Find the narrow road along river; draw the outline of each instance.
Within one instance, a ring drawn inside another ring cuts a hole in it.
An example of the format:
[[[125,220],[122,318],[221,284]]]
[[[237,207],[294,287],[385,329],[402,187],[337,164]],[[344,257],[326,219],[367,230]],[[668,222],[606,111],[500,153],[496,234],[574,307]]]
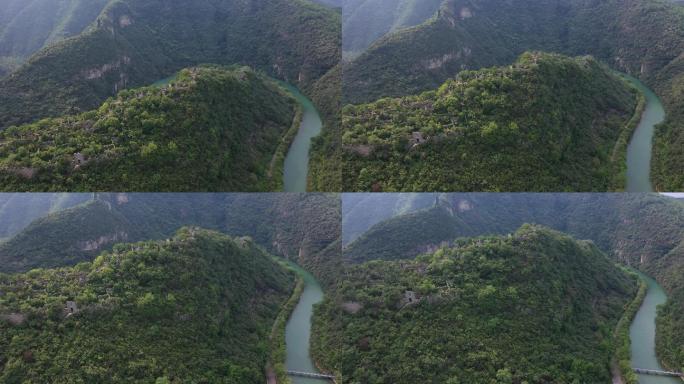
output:
[[[284,161],[284,192],[306,192],[308,171],[309,167],[309,153],[311,146],[311,140],[320,134],[322,127],[322,122],[319,114],[312,102],[307,98],[295,87],[285,83],[280,83],[290,91],[300,104],[303,110],[303,115],[299,130],[291,145]]]
[[[311,274],[298,266],[291,263],[290,264],[305,282],[305,286],[299,301],[294,310],[286,326],[286,366],[287,370],[315,373],[319,372],[315,366],[309,352],[311,329],[311,321],[313,313],[313,306],[323,299],[323,292],[319,284]],[[330,384],[329,381],[317,379],[291,376],[292,384]]]
[[[626,177],[627,181],[626,192],[652,192],[653,188],[650,179],[650,175],[652,151],[653,139],[656,125],[662,122],[665,118],[665,113],[663,105],[657,95],[637,79],[631,76],[623,74],[623,76],[633,84],[646,98],[646,105],[640,122],[633,134],[627,150],[627,172]]]
[[[645,298],[630,327],[631,351],[632,367],[637,368],[660,370],[665,370],[658,361],[655,350],[655,341],[657,306],[666,302],[667,298],[666,294],[660,285],[653,279],[640,273],[640,275],[648,285],[648,290]],[[676,378],[670,377],[647,375],[639,375],[639,384],[682,384],[682,381]]]

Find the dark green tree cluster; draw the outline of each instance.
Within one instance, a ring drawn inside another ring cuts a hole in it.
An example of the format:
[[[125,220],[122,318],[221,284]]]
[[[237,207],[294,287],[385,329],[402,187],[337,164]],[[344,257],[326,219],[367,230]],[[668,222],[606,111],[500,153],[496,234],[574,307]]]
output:
[[[314,354],[326,366],[338,370],[347,383],[593,383],[611,381],[609,365],[614,352],[613,334],[624,307],[636,293],[637,282],[619,269],[593,243],[577,241],[563,234],[540,227],[525,225],[511,236],[458,239],[454,244],[413,260],[397,261],[373,261],[350,268],[316,313]]]
[[[21,275],[0,275],[0,312],[3,316],[0,326],[0,379],[3,383],[40,382],[102,383],[177,383],[200,382],[245,384],[265,382],[264,369],[269,355],[268,336],[281,304],[286,301],[294,284],[293,276],[246,238],[231,238],[221,234],[196,228],[183,228],[170,240],[117,245],[112,252],[105,252],[90,263],[82,263],[74,267],[48,270],[35,270]],[[9,314],[15,314],[15,320],[6,320]]]
[[[627,145],[618,145],[622,136],[629,137],[634,126],[628,123],[636,111],[636,91],[592,58],[583,57],[572,59],[557,55],[530,52],[523,55],[513,66],[463,72],[434,91],[415,96],[380,100],[370,104],[344,107],[343,116],[343,144],[345,148],[343,179],[346,190],[421,191],[463,190],[468,191],[556,191],[560,190],[585,191],[619,189],[624,185],[624,153]]]
[[[279,188],[282,176],[273,172],[273,158],[282,138],[292,125],[296,106],[290,95],[271,80],[245,67],[205,67],[183,70],[170,84],[122,91],[97,109],[83,114],[42,120],[36,123],[6,129],[0,133],[0,179],[5,190],[19,191],[76,190],[192,191],[205,190],[270,190]]]

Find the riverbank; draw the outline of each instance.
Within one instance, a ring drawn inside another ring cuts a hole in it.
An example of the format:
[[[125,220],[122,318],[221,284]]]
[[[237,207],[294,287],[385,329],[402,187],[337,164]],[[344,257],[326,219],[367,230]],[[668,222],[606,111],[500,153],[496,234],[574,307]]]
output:
[[[304,289],[305,283],[301,277],[298,277],[296,284],[291,296],[288,300],[282,307],[273,325],[269,339],[271,353],[269,361],[266,368],[267,384],[292,384],[287,374],[287,369],[285,365],[286,357],[286,344],[285,335],[286,325],[300,298]]]
[[[630,327],[631,355],[631,362],[632,368],[637,368],[664,371],[666,371],[661,364],[656,353],[656,326],[657,308],[667,301],[667,295],[661,286],[652,278],[638,271],[636,272],[648,288],[645,298]],[[638,384],[681,384],[682,380],[672,377],[638,374]]]
[[[611,157],[611,161],[613,165],[613,179],[611,189],[615,191],[622,191],[626,189],[627,183],[627,153],[630,142],[643,117],[644,112],[646,108],[647,102],[646,96],[626,78],[620,73],[617,74],[637,92],[637,104],[634,113],[621,132],[615,145]]]
[[[283,136],[273,156],[269,167],[268,176],[272,192],[273,191],[280,191],[284,189],[284,164],[287,153],[293,142],[301,126],[303,118],[303,109],[299,103],[291,126]]]
[[[289,84],[281,82],[281,85],[289,91],[300,104],[302,111],[302,117],[300,127],[291,143],[283,164],[283,183],[285,192],[306,192],[309,167],[309,157],[313,138],[321,134],[323,123],[320,115],[313,103],[296,88]]]
[[[622,77],[631,83],[646,99],[646,104],[640,120],[632,135],[627,149],[626,160],[627,167],[626,176],[626,192],[653,192],[653,187],[651,181],[651,166],[653,147],[653,140],[656,126],[665,120],[665,112],[663,104],[656,94],[639,80],[623,73]]]
[[[626,269],[626,271],[639,281],[639,287],[636,296],[627,306],[615,330],[615,356],[611,364],[611,370],[613,374],[613,384],[639,384],[637,375],[632,371],[631,351],[630,326],[643,302],[648,290],[647,284],[642,280],[638,274]]]

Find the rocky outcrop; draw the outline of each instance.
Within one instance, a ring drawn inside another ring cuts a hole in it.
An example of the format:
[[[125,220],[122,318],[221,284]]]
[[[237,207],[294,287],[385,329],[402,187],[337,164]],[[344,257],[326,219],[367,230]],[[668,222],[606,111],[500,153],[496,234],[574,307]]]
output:
[[[100,236],[100,237],[96,239],[83,241],[78,243],[78,248],[83,251],[95,251],[100,249],[104,246],[114,242],[121,241],[126,241],[128,237],[128,233],[120,231],[113,234]]]

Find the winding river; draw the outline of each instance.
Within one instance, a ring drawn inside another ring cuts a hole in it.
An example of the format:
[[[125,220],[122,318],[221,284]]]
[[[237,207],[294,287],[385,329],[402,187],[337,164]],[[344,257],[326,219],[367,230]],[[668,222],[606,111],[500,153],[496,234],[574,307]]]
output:
[[[323,299],[323,292],[319,284],[311,274],[300,267],[291,263],[288,264],[295,270],[304,281],[305,285],[300,300],[296,306],[286,326],[286,364],[287,370],[315,373],[319,372],[315,366],[309,352],[311,329],[311,322],[314,305]],[[291,376],[292,384],[330,384],[329,381],[317,379]]]
[[[650,175],[652,151],[653,139],[656,125],[662,122],[665,118],[665,111],[661,101],[654,92],[647,87],[639,80],[623,73],[622,76],[632,83],[646,98],[646,105],[640,121],[632,137],[627,150],[627,170],[626,177],[627,181],[626,192],[652,192],[653,188],[650,179]]]
[[[321,133],[322,125],[321,117],[312,102],[306,97],[295,87],[286,83],[281,83],[295,98],[301,105],[303,112],[302,119],[299,130],[291,145],[284,161],[284,192],[306,192],[309,160],[309,153],[312,139]]]
[[[665,303],[667,299],[666,294],[660,285],[653,279],[639,272],[640,277],[648,284],[648,289],[647,294],[630,327],[631,351],[632,366],[638,368],[660,370],[665,370],[658,361],[655,350],[656,316],[657,314],[657,306]],[[681,380],[671,377],[657,376],[641,374],[639,377],[639,384],[682,384]]]

